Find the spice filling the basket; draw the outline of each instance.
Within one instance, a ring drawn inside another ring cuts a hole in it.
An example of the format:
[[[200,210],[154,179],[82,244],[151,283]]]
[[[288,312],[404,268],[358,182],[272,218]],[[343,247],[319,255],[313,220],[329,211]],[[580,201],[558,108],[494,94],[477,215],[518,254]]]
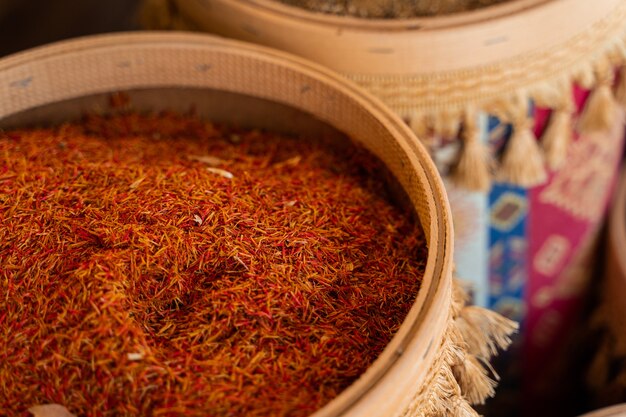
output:
[[[89,115],[79,121],[46,128],[29,128],[0,131],[0,330],[0,408],[18,416],[36,404],[59,403],[77,415],[129,415],[305,416],[322,407],[358,378],[385,348],[404,319],[416,297],[425,268],[428,247],[415,217],[390,197],[383,164],[358,145],[333,147],[320,138],[289,137],[269,132],[216,125],[193,116],[167,112],[148,114],[122,112],[107,116]]]

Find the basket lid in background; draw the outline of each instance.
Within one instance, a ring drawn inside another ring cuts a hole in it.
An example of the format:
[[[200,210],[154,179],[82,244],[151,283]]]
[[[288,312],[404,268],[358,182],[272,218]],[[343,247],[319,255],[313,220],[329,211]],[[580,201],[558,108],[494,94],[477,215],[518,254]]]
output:
[[[463,124],[464,144],[475,144],[475,110],[486,111],[513,125],[518,134],[499,162],[494,178],[527,187],[544,183],[547,179],[544,159],[550,169],[559,168],[566,155],[573,115],[571,88],[573,83],[599,91],[578,124],[579,129],[586,133],[610,128],[618,113],[610,91],[614,78],[613,67],[622,65],[626,59],[626,3],[617,0],[589,1],[521,0],[502,3],[474,11],[438,17],[407,19],[367,19],[315,13],[271,0],[146,0],[146,16],[151,25],[162,28],[184,28],[206,31],[281,49],[307,58],[338,71],[372,92],[408,121],[422,140],[433,134],[453,139]],[[464,146],[459,160],[459,167],[452,173],[456,182],[469,189],[486,190],[490,183],[490,155],[477,146]],[[546,130],[543,147],[536,146],[528,115],[528,99],[555,112],[554,127]],[[621,86],[616,93],[619,101],[626,101],[626,87]]]

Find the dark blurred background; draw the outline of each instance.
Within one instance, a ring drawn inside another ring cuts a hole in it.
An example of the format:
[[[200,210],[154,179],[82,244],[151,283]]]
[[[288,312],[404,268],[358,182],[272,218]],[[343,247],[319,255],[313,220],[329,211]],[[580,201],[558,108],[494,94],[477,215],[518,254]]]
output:
[[[55,41],[83,35],[117,31],[133,30],[138,28],[138,6],[141,0],[0,0],[0,57],[5,55],[32,47]]]

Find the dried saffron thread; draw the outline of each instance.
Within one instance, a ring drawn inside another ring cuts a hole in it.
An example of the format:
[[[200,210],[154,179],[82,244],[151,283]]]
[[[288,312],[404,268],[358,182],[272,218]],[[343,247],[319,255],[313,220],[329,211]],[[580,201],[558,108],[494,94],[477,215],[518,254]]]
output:
[[[306,416],[323,406],[363,373],[394,335],[414,300],[423,276],[427,249],[421,230],[404,211],[389,203],[380,174],[383,165],[358,147],[333,149],[316,140],[286,138],[276,134],[230,129],[172,113],[145,115],[126,113],[107,117],[89,116],[80,122],[54,127],[0,132],[0,408],[13,415],[29,415],[25,410],[36,404],[59,403],[78,416],[152,415],[157,416]]]

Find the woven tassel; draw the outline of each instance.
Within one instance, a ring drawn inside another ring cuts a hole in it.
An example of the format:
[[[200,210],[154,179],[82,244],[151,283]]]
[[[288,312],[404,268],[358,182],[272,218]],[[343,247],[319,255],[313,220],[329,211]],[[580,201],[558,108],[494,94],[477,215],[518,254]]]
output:
[[[458,317],[463,309],[469,301],[469,295],[465,288],[459,280],[455,278],[452,285],[452,302],[451,306],[452,312],[452,317],[454,318]]]
[[[448,139],[452,139],[457,138],[459,132],[460,126],[460,116],[456,114],[446,113],[437,113],[434,119],[433,127],[435,134],[443,138]]]
[[[612,66],[616,67],[622,65],[626,60],[626,45],[623,40],[619,40],[613,45],[612,49],[608,51],[608,55]]]
[[[547,179],[547,174],[544,165],[544,161],[537,141],[531,129],[529,120],[514,125],[512,135],[504,151],[498,176],[500,180],[524,187],[532,187],[544,183]]]
[[[467,351],[471,354],[480,357],[487,358],[491,358],[492,353],[487,344],[486,335],[481,334],[479,328],[473,323],[467,321],[461,315],[453,322],[458,331],[462,336],[462,338],[467,347]]]
[[[421,141],[425,137],[430,135],[431,130],[429,125],[428,120],[425,116],[419,115],[413,115],[408,118],[408,124],[411,129]]]
[[[553,170],[560,168],[566,159],[568,148],[573,136],[572,118],[572,114],[571,110],[561,109],[555,109],[552,113],[547,127],[542,136],[541,141],[542,148],[544,153],[546,162],[549,168]]]
[[[609,84],[603,83],[595,88],[592,92],[587,101],[584,109],[579,120],[578,129],[581,135],[585,135],[597,132],[604,132],[610,129],[616,121],[618,105],[614,97]]]
[[[564,80],[545,82],[536,87],[530,94],[536,106],[547,108],[554,108],[559,106],[559,104],[563,102],[564,94],[571,94],[571,81],[568,79]]]
[[[619,78],[614,93],[616,101],[624,108],[626,108],[626,66],[622,66],[619,72]]]
[[[444,414],[445,416],[456,417],[479,417],[479,415],[471,406],[468,401],[463,398],[459,396],[451,399],[450,402],[451,405],[446,414]]]
[[[468,306],[462,311],[460,316],[455,319],[454,324],[462,335],[467,344],[468,352],[477,357],[487,360],[497,353],[499,349],[506,349],[512,341],[510,336],[518,330],[518,324],[515,322],[506,318],[495,312],[476,306]]]
[[[479,140],[480,131],[476,124],[475,115],[467,115],[463,128],[463,146],[458,160],[452,171],[452,179],[456,185],[474,191],[486,191],[490,189],[491,184],[490,163],[489,164],[490,156],[488,147]]]
[[[432,116],[428,115],[420,115],[420,116],[409,119],[409,126],[417,136],[417,138],[424,146],[433,160],[436,161],[437,159],[436,153],[439,148],[441,139],[434,133]]]
[[[486,359],[496,354],[500,350],[506,349],[512,343],[511,335],[518,331],[519,327],[517,323],[493,311],[477,306],[467,306],[461,313],[461,318],[473,328],[477,330],[481,333],[485,340],[483,348],[478,350],[482,353],[489,352],[489,355],[473,353],[470,346],[470,352],[482,358]]]
[[[618,105],[611,89],[614,76],[613,69],[610,67],[608,62],[600,61],[596,69],[597,79],[597,83],[586,102],[578,123],[578,129],[581,135],[585,135],[598,132],[605,132],[613,127],[618,116]]]
[[[455,320],[450,320],[440,347],[440,352],[436,363],[432,365],[432,377],[425,385],[425,392],[412,398],[402,416],[437,417],[449,416],[454,417],[478,417],[477,413],[470,404],[483,404],[486,398],[494,395],[497,375],[486,360],[498,349],[506,347],[511,341],[509,336],[517,329],[517,324],[501,316],[497,313],[477,307],[469,307],[465,306],[469,297],[461,283],[455,279],[452,288],[452,303],[450,313]],[[471,350],[482,355],[477,356]]]
[[[456,408],[452,401],[460,397],[461,393],[448,361],[440,363],[436,374],[432,380],[428,383],[428,393],[424,401],[420,405],[414,404],[421,409],[423,417],[437,417],[443,415],[448,415],[446,411]],[[442,355],[448,354],[451,346],[447,339],[442,346],[443,351]]]
[[[453,373],[459,385],[464,398],[468,400],[470,404],[484,404],[486,399],[494,396],[497,383],[494,379],[490,378],[487,371],[477,359],[472,354],[466,354],[460,363],[452,367]]]
[[[588,65],[584,65],[574,78],[576,83],[582,88],[587,90],[592,89],[594,85],[596,80],[593,68]]]
[[[497,353],[498,349],[506,349],[511,343],[510,336],[518,330],[518,324],[496,312],[480,307],[467,304],[469,297],[465,289],[459,281],[455,279],[453,285],[451,310],[453,321],[448,331],[451,342],[455,345],[467,350],[470,354],[486,360]]]

